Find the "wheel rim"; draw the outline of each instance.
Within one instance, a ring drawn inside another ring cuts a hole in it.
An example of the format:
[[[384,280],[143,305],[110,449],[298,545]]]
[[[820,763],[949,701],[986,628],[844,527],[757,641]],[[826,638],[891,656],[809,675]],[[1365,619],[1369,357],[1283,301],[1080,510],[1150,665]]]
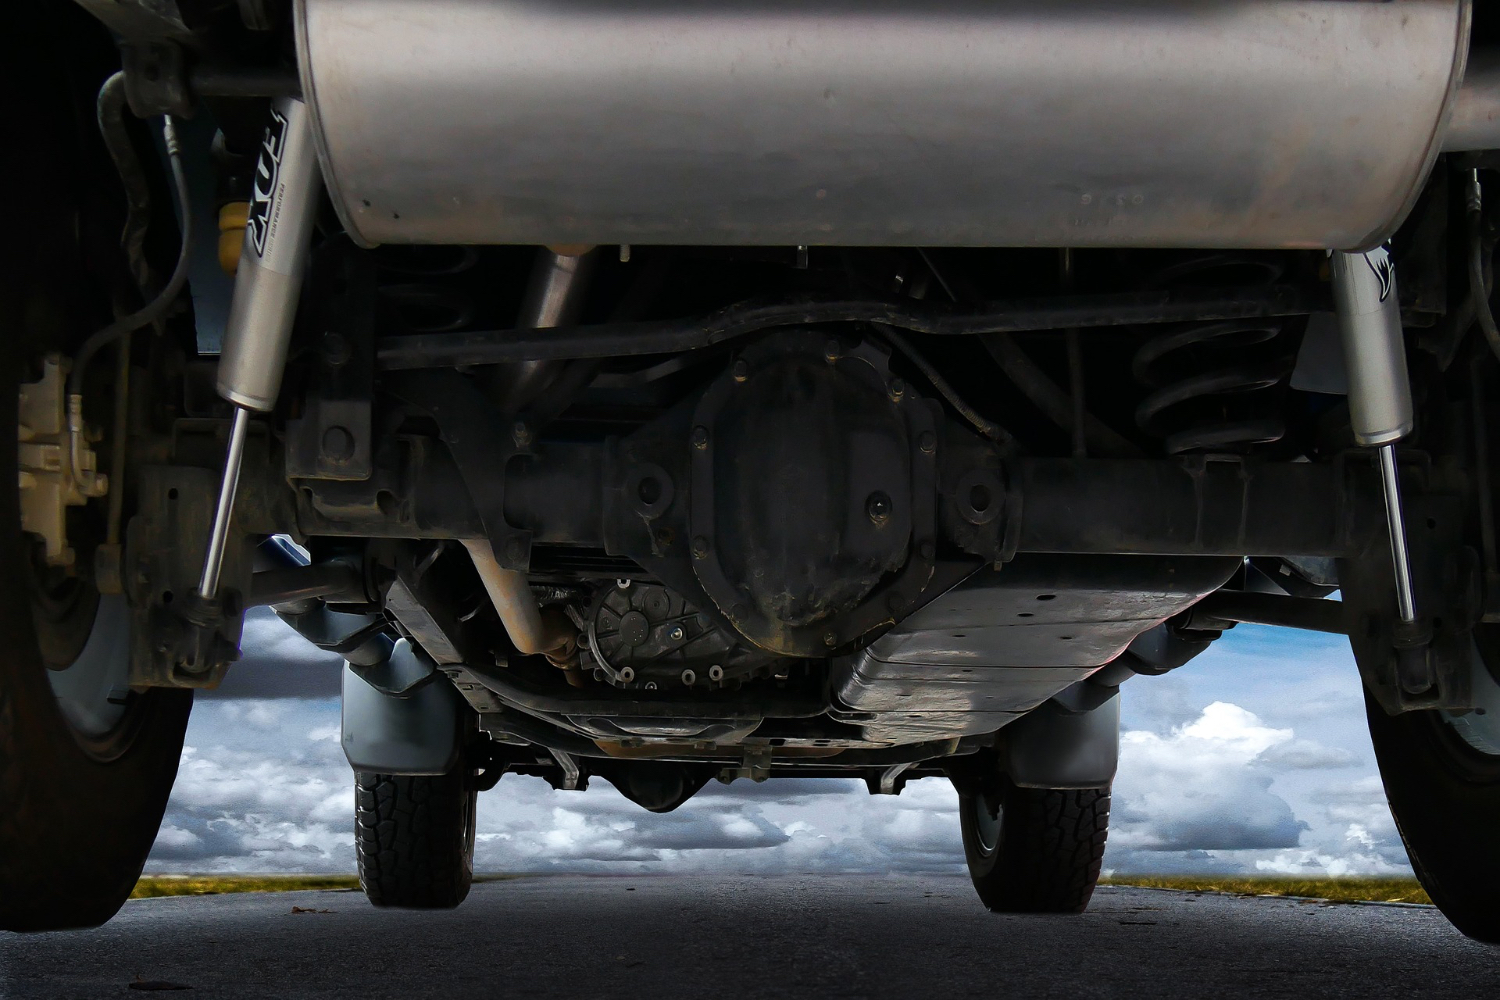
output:
[[[1475,646],[1472,658],[1472,671],[1471,680],[1475,709],[1461,713],[1442,711],[1440,715],[1451,730],[1471,749],[1488,757],[1500,758],[1500,685],[1485,664],[1479,648]]]
[[[122,728],[130,703],[129,661],[130,614],[125,598],[117,596],[101,596],[84,646],[72,663],[62,669],[49,669],[47,673],[60,711],[84,746],[111,742],[110,737]]]
[[[977,846],[981,854],[987,856],[993,854],[999,845],[1001,829],[1001,806],[991,794],[981,791],[972,796],[973,826]]]

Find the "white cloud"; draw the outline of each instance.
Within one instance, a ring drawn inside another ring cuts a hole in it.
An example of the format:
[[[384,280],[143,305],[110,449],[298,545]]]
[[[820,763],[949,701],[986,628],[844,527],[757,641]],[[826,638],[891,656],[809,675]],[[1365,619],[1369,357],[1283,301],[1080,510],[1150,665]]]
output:
[[[1299,822],[1286,802],[1269,791],[1271,776],[1251,766],[1264,751],[1293,739],[1292,730],[1267,728],[1255,715],[1235,705],[1217,701],[1204,708],[1197,719],[1164,735],[1140,730],[1122,735],[1121,768],[1117,782],[1110,842],[1119,847],[1141,851],[1232,850],[1296,847],[1304,824]]]

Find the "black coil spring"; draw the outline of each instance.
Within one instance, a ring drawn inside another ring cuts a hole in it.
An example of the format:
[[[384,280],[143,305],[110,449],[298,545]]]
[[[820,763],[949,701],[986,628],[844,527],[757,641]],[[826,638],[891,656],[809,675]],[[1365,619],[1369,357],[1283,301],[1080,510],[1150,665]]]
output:
[[[1235,449],[1278,441],[1286,434],[1286,422],[1280,411],[1278,387],[1289,377],[1294,360],[1282,341],[1286,323],[1277,319],[1246,319],[1182,327],[1152,337],[1137,350],[1132,360],[1132,374],[1151,391],[1136,409],[1135,422],[1145,433],[1161,438],[1168,454]],[[1283,269],[1271,261],[1225,255],[1195,257],[1157,273],[1152,283],[1157,288],[1225,286],[1234,285],[1275,283]]]
[[[475,299],[463,279],[478,265],[479,257],[475,248],[460,246],[395,246],[381,248],[376,252],[380,277],[378,290],[383,307],[383,317],[390,333],[419,334],[449,332],[462,329],[473,324],[477,307]]]

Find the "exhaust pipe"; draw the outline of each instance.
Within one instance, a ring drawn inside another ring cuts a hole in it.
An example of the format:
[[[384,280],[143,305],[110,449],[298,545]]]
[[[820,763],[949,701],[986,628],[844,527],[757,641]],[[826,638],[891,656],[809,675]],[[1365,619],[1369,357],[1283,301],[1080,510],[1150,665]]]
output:
[[[1469,47],[1471,0],[1200,0],[1076,0],[745,0],[727,5],[675,0],[623,5],[594,0],[296,0],[299,68],[331,194],[350,234],[361,243],[658,244],[1310,248],[1367,249],[1391,234],[1407,213],[1439,152]]]

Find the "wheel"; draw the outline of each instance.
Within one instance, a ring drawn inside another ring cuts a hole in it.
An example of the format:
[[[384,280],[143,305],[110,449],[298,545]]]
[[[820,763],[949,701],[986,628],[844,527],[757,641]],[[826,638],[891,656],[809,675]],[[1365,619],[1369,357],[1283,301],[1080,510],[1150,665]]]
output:
[[[1500,663],[1500,628],[1481,625],[1477,631],[1473,680],[1481,708],[1461,716],[1435,710],[1389,715],[1367,694],[1366,703],[1372,741],[1391,811],[1417,876],[1442,913],[1466,936],[1500,944],[1500,686],[1495,675]]]
[[[397,776],[364,772],[356,773],[356,844],[360,882],[369,900],[376,906],[422,909],[456,908],[468,895],[472,880],[477,788],[463,762],[452,771],[440,776]]]
[[[1082,913],[1086,908],[1098,879],[1107,836],[1110,795],[1109,788],[1074,790],[1021,788],[1002,777],[960,790],[960,815],[965,854],[971,878],[982,902],[990,911],[1012,913]]]
[[[128,686],[130,620],[123,598],[101,597],[89,581],[92,545],[102,539],[103,498],[68,510],[68,543],[78,552],[76,573],[45,564],[36,536],[22,533],[18,489],[0,489],[0,930],[35,931],[98,925],[111,917],[129,896],[152,845],[175,777],[192,700],[190,691],[131,692]],[[46,352],[67,352],[111,318],[105,262],[119,253],[118,181],[107,182],[108,161],[91,120],[92,98],[117,55],[107,33],[59,3],[6,11],[4,66],[30,82],[15,125],[29,136],[28,148],[8,151],[4,159],[18,189],[28,193],[15,204],[9,244],[26,247],[0,277],[0,442],[0,469],[17,470],[18,385],[36,379],[35,361]],[[108,394],[90,402],[90,422],[109,411]]]
[[[187,690],[130,691],[130,612],[122,597],[101,597],[81,571],[76,575],[46,564],[39,539],[21,530],[18,490],[0,490],[0,929],[43,930],[97,925],[109,919],[125,901],[138,878],[159,827],[176,773],[193,695]],[[13,403],[0,409],[0,465],[16,468],[17,410]],[[13,348],[0,357],[0,397],[15,401],[22,362]]]

